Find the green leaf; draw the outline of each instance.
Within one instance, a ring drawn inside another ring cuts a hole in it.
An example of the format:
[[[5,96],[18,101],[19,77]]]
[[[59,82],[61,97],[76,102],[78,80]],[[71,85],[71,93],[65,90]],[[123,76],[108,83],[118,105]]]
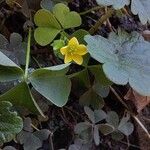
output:
[[[124,135],[118,131],[114,131],[113,133],[111,133],[112,140],[113,139],[117,141],[121,141],[124,137]]]
[[[140,34],[134,32],[131,34],[126,33],[119,30],[118,33],[111,32],[108,39],[105,38],[100,36],[88,36],[90,35],[85,36],[85,39],[88,44],[88,50],[92,57],[94,58],[101,63],[103,63],[103,68],[104,72],[109,79],[115,83],[121,85],[125,85],[129,82],[130,86],[136,91],[140,94],[144,96],[150,96],[150,63],[149,59],[150,53],[150,43],[146,41],[142,38]]]
[[[84,109],[85,112],[88,117],[92,122],[94,125],[95,123],[95,118],[94,113],[89,107],[85,106]]]
[[[97,124],[95,127],[94,125],[94,130],[93,134],[95,134],[93,136],[95,144],[98,146],[100,143],[100,137],[99,132]]]
[[[130,4],[130,0],[96,0],[99,5],[108,6],[113,6],[114,9],[120,9],[124,7],[125,5],[129,5]]]
[[[37,70],[32,73],[29,79],[34,88],[42,95],[54,104],[59,107],[61,107],[65,105],[67,103],[71,88],[71,83],[70,79],[64,74],[68,71],[68,65],[70,64],[62,64],[64,65],[60,65],[47,68]]]
[[[90,104],[93,108],[98,109],[103,107],[104,105],[104,100],[97,94],[93,91],[94,90],[90,88],[90,89],[81,96],[79,100],[80,104],[84,106],[90,106]]]
[[[137,13],[142,24],[147,24],[145,23],[150,22],[150,1],[148,0],[132,0],[131,5],[131,10],[134,15],[137,15]]]
[[[127,121],[130,119],[128,118],[130,117],[123,117],[120,122],[118,128],[118,130],[127,136],[128,136],[134,131],[134,127],[132,123]]]
[[[11,89],[7,92],[2,95],[0,95],[0,101],[5,101],[9,99],[10,102],[16,106],[23,107],[28,109],[32,112],[35,113],[39,113],[43,116],[44,116],[42,112],[35,101],[31,94],[30,90],[27,84],[28,83],[22,82],[18,84],[18,85]]]
[[[70,75],[69,77],[74,81],[75,81],[75,84],[77,84],[78,89],[83,88],[81,87],[85,88],[83,87],[89,88],[91,86],[88,70],[86,69],[83,70],[79,72],[77,72],[75,73]]]
[[[106,119],[107,123],[108,123],[116,128],[118,127],[119,123],[119,118],[118,114],[114,111],[109,111],[111,112],[108,112]]]
[[[4,144],[3,143],[11,141],[15,136],[17,134],[21,131],[23,127],[23,123],[22,119],[18,116],[16,112],[10,110],[12,106],[12,104],[8,102],[4,101],[1,101],[0,104],[0,144]]]
[[[81,22],[81,18],[80,16],[77,12],[73,11],[70,11],[69,6],[68,8],[65,4],[59,3],[58,4],[57,3],[53,9],[53,13],[64,29],[66,29],[80,26],[82,21]]]
[[[81,133],[89,128],[91,128],[91,124],[87,122],[81,122],[79,123],[75,126],[74,131],[76,134],[81,134]]]
[[[109,93],[109,91],[110,91],[108,86],[103,86],[100,84],[98,83],[100,82],[95,81],[93,87],[92,87],[95,92],[100,96],[103,98],[107,97]]]
[[[100,120],[101,121],[107,117],[107,115],[103,110],[99,109],[100,110],[94,110],[95,123],[96,122],[97,124]]]
[[[37,131],[33,133],[29,132],[23,131],[18,134],[17,138],[21,145],[22,143],[23,145],[24,150],[36,150],[40,148],[41,146],[42,148],[43,141],[48,139],[49,135],[50,135],[50,131],[46,129],[42,129],[42,130]]]
[[[0,82],[3,82],[22,79],[24,74],[22,69],[18,66],[6,56],[0,51]]]
[[[99,129],[102,134],[107,135],[113,132],[115,129],[112,125],[105,123],[107,124],[99,124]]]
[[[91,66],[88,66],[88,68],[90,71],[94,76],[96,80],[97,81],[103,86],[108,86],[112,85],[112,82],[109,80],[108,79],[104,73],[102,66],[103,65],[95,65]]]
[[[39,27],[35,29],[34,35],[35,39],[37,42],[39,44],[43,46],[44,46],[50,43],[56,36],[61,30],[61,26],[60,25],[53,14],[49,11],[44,9],[39,9],[41,10],[37,11],[34,17],[34,20],[35,24]]]

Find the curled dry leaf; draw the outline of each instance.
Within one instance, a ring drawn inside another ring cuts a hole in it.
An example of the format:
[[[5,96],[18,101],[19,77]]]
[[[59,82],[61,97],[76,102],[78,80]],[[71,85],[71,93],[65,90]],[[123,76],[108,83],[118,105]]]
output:
[[[134,91],[135,90],[130,89],[127,93],[124,98],[127,100],[131,100],[133,102],[137,109],[137,112],[139,112],[143,109],[149,104],[150,104],[150,97],[144,96],[141,95]]]

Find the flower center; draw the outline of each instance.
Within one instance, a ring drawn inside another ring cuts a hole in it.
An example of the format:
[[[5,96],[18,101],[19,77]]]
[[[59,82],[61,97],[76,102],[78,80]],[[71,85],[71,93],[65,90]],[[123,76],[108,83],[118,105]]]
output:
[[[74,53],[76,50],[76,45],[72,45],[68,47],[68,50],[70,53]]]

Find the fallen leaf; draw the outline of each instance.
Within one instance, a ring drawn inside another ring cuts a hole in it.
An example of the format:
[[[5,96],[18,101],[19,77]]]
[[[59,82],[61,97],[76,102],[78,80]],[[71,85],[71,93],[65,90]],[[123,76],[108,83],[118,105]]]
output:
[[[127,93],[124,98],[127,100],[129,100],[133,102],[137,109],[138,114],[142,109],[144,109],[149,103],[150,105],[150,97],[144,96],[141,95],[134,91],[135,90],[130,89]]]

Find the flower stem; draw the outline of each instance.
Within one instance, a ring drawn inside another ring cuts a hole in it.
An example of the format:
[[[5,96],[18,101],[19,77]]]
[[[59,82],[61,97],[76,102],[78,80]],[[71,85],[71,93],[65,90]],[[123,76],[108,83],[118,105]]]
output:
[[[26,56],[26,60],[25,73],[25,80],[27,80],[28,76],[28,71],[30,59],[30,52],[31,48],[30,50],[31,44],[31,28],[29,28],[28,37],[27,49]]]

